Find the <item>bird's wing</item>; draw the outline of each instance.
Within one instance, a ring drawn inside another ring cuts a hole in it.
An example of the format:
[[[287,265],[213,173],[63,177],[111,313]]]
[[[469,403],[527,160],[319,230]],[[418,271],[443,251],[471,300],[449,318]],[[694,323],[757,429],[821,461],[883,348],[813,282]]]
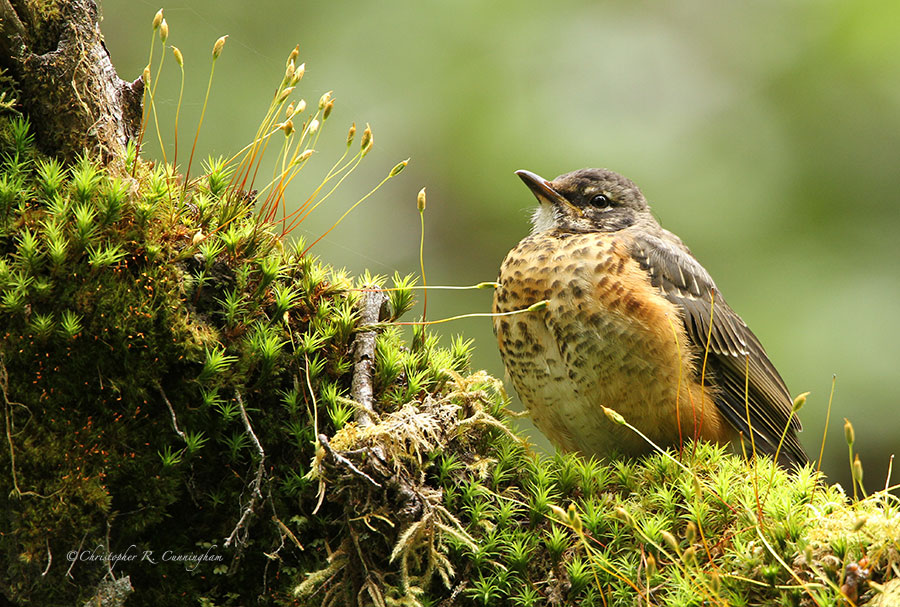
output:
[[[784,463],[801,465],[809,461],[795,434],[801,429],[798,417],[792,414],[792,398],[783,380],[767,356],[760,342],[745,323],[725,302],[707,271],[681,246],[658,237],[647,235],[636,237],[631,254],[648,273],[652,283],[669,300],[682,308],[684,325],[689,339],[701,355],[708,349],[705,380],[719,389],[716,403],[724,415],[735,428],[749,438],[751,428],[757,450],[773,456],[784,432],[785,436],[779,459]]]

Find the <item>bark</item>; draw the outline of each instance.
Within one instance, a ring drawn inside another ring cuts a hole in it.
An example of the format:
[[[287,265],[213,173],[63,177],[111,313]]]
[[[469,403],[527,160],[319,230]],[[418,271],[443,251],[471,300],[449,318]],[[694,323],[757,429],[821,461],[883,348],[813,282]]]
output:
[[[363,427],[370,426],[373,422],[374,413],[372,380],[374,372],[376,330],[362,331],[356,336],[354,344],[354,370],[351,391],[352,398],[360,407],[356,413],[356,422]],[[382,318],[382,310],[388,300],[386,293],[376,290],[363,292],[363,296],[360,306],[360,326],[372,325],[379,322]],[[378,288],[372,285],[373,290]]]
[[[84,149],[95,155],[100,154],[105,161],[122,156],[126,143],[139,132],[142,112],[141,105],[144,83],[140,78],[130,83],[120,79],[113,66],[99,29],[99,11],[94,0],[0,0],[0,65],[14,81],[19,93],[19,103],[31,120],[40,149],[45,153],[71,160]]]

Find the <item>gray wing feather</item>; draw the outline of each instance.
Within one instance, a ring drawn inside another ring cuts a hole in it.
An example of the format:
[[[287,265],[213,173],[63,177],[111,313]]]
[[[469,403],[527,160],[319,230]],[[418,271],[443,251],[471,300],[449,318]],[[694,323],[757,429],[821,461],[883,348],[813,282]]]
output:
[[[757,338],[743,321],[726,303],[708,273],[676,238],[671,235],[672,242],[659,237],[644,235],[635,238],[632,254],[666,298],[682,308],[687,335],[701,357],[706,350],[708,337],[709,343],[705,381],[718,388],[717,406],[733,426],[747,437],[753,432],[757,450],[773,456],[783,432],[787,428],[779,459],[786,464],[801,465],[809,461],[795,434],[802,428],[798,418],[792,414],[792,400],[788,389]]]

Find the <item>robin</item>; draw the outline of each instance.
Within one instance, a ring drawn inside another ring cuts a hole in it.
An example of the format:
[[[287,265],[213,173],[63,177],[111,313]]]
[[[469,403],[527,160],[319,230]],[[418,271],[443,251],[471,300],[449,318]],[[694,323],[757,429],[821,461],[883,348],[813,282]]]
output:
[[[802,428],[793,411],[790,393],[756,336],[726,302],[710,276],[676,235],[660,227],[640,189],[627,178],[605,169],[582,169],[548,181],[529,171],[516,172],[541,203],[532,217],[533,231],[508,254],[501,267],[493,305],[494,313],[516,312],[546,299],[546,305],[526,313],[494,317],[494,328],[503,362],[520,397],[537,427],[560,449],[601,456],[639,456],[654,448],[634,431],[607,418],[600,407],[613,409],[660,447],[678,446],[690,438],[737,445],[742,438],[749,453],[751,433],[756,452],[774,455],[780,442],[780,464],[795,467],[809,461],[795,434]]]

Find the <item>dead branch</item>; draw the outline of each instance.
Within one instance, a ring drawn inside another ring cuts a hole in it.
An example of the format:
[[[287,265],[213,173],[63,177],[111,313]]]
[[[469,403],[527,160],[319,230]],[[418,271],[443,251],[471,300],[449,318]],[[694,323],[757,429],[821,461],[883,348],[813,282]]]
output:
[[[355,338],[353,351],[354,365],[351,387],[351,397],[357,405],[356,420],[360,428],[372,425],[375,416],[374,407],[374,392],[372,387],[375,361],[375,349],[376,329],[362,330],[363,327],[376,324],[380,321],[382,310],[388,299],[386,294],[374,285],[367,285],[371,290],[363,291],[360,304],[359,325],[360,329]]]
[[[239,391],[235,390],[235,394],[240,410],[245,429],[250,436],[253,442],[259,456],[259,460],[257,470],[254,479],[250,484],[251,492],[251,497],[238,522],[233,530],[226,540],[224,545],[226,548],[230,547],[240,532],[244,531],[249,518],[253,513],[258,503],[262,498],[261,486],[264,474],[265,453],[261,444],[253,430],[241,396]],[[243,539],[239,543],[244,544]]]
[[[156,386],[164,400],[168,408],[171,415],[173,428],[180,438],[186,442],[187,440],[185,433],[179,429],[176,416],[174,409],[172,405],[168,399],[161,385],[157,382]]]

